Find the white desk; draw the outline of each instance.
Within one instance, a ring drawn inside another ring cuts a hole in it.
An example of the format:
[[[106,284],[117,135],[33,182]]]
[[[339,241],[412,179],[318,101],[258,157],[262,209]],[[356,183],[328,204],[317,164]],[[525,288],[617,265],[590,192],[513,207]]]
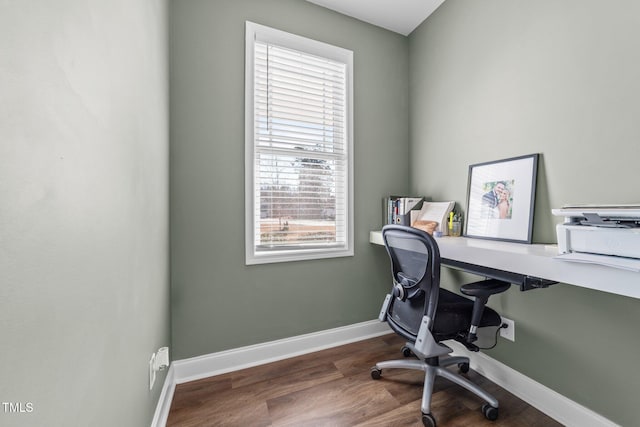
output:
[[[437,239],[441,257],[455,261],[530,276],[640,299],[640,273],[604,266],[592,264],[579,264],[553,259],[557,254],[557,246],[536,244],[531,245],[525,244],[459,237],[443,237]],[[376,244],[383,245],[381,231],[370,231],[370,242]]]

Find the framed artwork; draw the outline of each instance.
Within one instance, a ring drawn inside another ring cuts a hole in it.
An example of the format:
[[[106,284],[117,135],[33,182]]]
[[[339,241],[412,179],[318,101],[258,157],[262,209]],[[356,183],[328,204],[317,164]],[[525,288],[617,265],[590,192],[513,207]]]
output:
[[[470,237],[526,243],[532,243],[533,212],[535,200],[537,168],[539,153],[523,156],[483,163],[470,165],[469,170],[467,200],[467,218],[464,235]]]

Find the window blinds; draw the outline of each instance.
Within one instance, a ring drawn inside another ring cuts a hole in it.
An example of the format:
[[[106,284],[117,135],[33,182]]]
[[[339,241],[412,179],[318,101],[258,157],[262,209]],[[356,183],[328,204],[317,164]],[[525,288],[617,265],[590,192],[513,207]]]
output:
[[[334,247],[345,247],[347,240],[348,145],[346,136],[347,100],[347,66],[343,63],[274,44],[256,40],[254,44],[254,238],[256,251]]]

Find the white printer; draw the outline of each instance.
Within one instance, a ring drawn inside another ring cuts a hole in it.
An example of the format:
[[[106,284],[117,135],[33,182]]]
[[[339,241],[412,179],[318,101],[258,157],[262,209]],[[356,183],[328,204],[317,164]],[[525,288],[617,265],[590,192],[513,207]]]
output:
[[[552,214],[565,217],[564,223],[556,225],[559,254],[583,253],[614,256],[640,259],[640,203],[631,205],[582,205],[566,206],[560,209],[553,209]]]

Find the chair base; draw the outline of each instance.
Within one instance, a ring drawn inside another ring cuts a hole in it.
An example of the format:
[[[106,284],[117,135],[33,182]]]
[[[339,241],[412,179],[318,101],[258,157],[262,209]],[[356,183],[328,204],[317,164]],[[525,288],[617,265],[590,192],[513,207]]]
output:
[[[381,378],[381,371],[385,369],[409,369],[422,371],[425,373],[421,408],[423,415],[427,415],[431,414],[431,401],[435,380],[437,376],[443,377],[475,394],[487,402],[488,405],[483,406],[483,414],[489,419],[497,419],[497,410],[499,406],[498,400],[478,386],[459,374],[454,373],[446,369],[448,366],[457,365],[461,367],[469,364],[469,358],[458,356],[441,358],[440,357],[430,358],[422,358],[418,360],[392,360],[379,362],[372,368],[371,372],[372,378],[377,379]]]

